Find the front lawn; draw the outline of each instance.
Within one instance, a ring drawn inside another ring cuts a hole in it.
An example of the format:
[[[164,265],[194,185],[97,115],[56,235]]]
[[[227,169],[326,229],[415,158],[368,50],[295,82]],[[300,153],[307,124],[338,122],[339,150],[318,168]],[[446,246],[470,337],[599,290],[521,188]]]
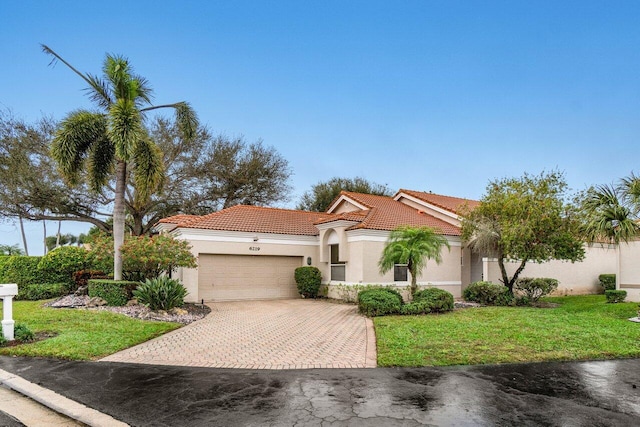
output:
[[[0,355],[31,356],[83,360],[100,358],[148,340],[180,327],[180,324],[139,320],[130,318],[124,315],[101,311],[53,308],[42,307],[43,301],[13,301],[13,317],[15,321],[27,325],[36,335],[46,332],[56,335],[38,342],[21,344],[13,347],[0,347]]]
[[[626,320],[635,316],[638,309],[638,303],[606,304],[604,295],[588,295],[550,298],[544,300],[561,304],[556,308],[490,307],[464,309],[440,315],[378,317],[373,319],[376,331],[378,356],[378,365],[383,366],[421,366],[500,363],[640,357],[640,324]]]

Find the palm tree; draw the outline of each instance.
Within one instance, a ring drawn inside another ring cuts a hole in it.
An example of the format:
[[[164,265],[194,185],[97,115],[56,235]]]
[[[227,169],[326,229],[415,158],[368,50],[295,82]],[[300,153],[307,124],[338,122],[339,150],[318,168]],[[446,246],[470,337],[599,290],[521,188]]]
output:
[[[437,234],[435,230],[429,227],[421,227],[401,226],[391,232],[379,262],[380,272],[384,274],[393,268],[397,264],[406,264],[411,276],[411,294],[413,295],[417,290],[417,277],[426,265],[427,260],[434,259],[439,265],[442,261],[441,250],[444,245],[450,249],[447,239],[441,235]]]
[[[186,140],[195,137],[198,122],[195,113],[186,102],[163,105],[152,105],[151,100],[152,92],[146,79],[134,74],[128,60],[122,56],[106,55],[103,67],[103,77],[80,72],[47,46],[42,45],[43,51],[53,57],[52,63],[59,61],[63,63],[88,84],[87,91],[91,100],[95,102],[102,111],[77,110],[68,114],[61,123],[52,143],[51,152],[65,178],[73,185],[80,181],[79,173],[86,170],[88,182],[94,192],[101,192],[115,172],[113,219],[114,255],[114,280],[122,280],[122,260],[120,248],[124,241],[125,215],[125,196],[128,172],[132,173],[135,190],[140,198],[147,198],[161,186],[164,176],[161,153],[144,128],[143,122],[147,112],[162,108],[171,108],[175,110],[177,124]]]
[[[640,227],[638,223],[640,207],[640,178],[632,174],[628,177],[621,179],[617,186],[609,185],[602,185],[590,188],[586,193],[581,204],[584,217],[582,224],[581,231],[588,243],[605,242],[617,244],[628,241],[640,234]]]

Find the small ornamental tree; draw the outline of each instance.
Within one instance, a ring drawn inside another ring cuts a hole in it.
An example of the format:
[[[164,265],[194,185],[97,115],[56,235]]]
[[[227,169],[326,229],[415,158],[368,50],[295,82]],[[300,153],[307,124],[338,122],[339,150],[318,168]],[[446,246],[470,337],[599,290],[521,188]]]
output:
[[[134,236],[127,238],[121,248],[123,257],[123,273],[127,280],[135,280],[142,281],[159,277],[163,273],[169,273],[177,267],[193,268],[197,266],[195,258],[190,251],[190,245],[185,240],[179,240],[167,235],[156,235],[151,237],[147,236]],[[91,245],[95,267],[107,267],[112,263],[113,253],[110,237],[104,235],[93,239]]]
[[[582,261],[585,254],[582,241],[579,237],[578,222],[570,213],[571,209],[564,199],[567,186],[562,173],[552,172],[534,176],[526,174],[520,178],[508,178],[490,182],[479,206],[463,214],[462,229],[462,237],[476,253],[497,258],[503,283],[512,295],[515,283],[528,262],[542,263],[552,260]],[[508,260],[518,263],[515,272],[509,277],[505,264]]]
[[[401,226],[391,232],[379,262],[380,273],[384,274],[388,271],[394,268],[395,264],[406,264],[411,277],[411,294],[413,295],[417,290],[417,277],[426,266],[427,260],[432,259],[439,265],[442,260],[441,251],[443,246],[449,249],[450,247],[446,238],[438,233],[433,229],[429,227],[419,227]]]

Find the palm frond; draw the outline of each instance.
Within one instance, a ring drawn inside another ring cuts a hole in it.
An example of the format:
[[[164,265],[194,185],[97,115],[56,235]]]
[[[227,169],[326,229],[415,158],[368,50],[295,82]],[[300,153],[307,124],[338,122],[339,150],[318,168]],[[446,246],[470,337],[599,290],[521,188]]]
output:
[[[150,84],[147,79],[139,75],[135,75],[132,80],[136,82],[136,94],[135,96],[136,102],[140,107],[141,102],[139,101],[144,101],[145,104],[150,104],[153,97],[153,90]]]
[[[90,92],[89,96],[91,100],[95,102],[101,107],[107,110],[112,103],[114,102],[112,96],[109,86],[107,82],[97,76],[87,73],[87,78],[90,82],[91,87],[86,90]]]
[[[107,136],[105,131],[104,137],[96,142],[93,147],[89,159],[88,168],[89,182],[93,191],[98,193],[107,182],[110,176],[114,172],[115,154],[115,149],[112,141]]]
[[[142,113],[158,109],[167,108],[175,108],[176,125],[186,140],[193,140],[197,135],[199,123],[196,113],[187,102],[180,102],[172,104],[166,104],[153,106],[141,109]]]
[[[133,171],[136,193],[136,199],[140,199],[140,201],[146,201],[153,192],[160,191],[165,177],[165,171],[163,161],[162,154],[158,146],[148,138],[142,138],[137,142],[133,155]]]
[[[92,146],[105,137],[107,130],[107,121],[104,115],[83,110],[70,113],[60,124],[60,126],[54,137],[51,148],[51,152],[52,156],[57,163],[63,175],[70,183],[75,184],[78,182],[78,174],[82,169],[88,153]]]
[[[640,211],[640,177],[639,177],[633,173],[628,177],[621,179],[619,184],[618,189],[623,195],[625,201],[629,203],[633,208],[636,213]]]
[[[54,65],[59,61],[64,64],[76,74],[89,84],[88,91],[93,92],[90,96],[91,99],[97,102],[101,106],[105,108],[111,103],[111,97],[105,95],[109,94],[104,91],[105,86],[96,77],[89,74],[82,73],[65,60],[58,54],[46,45],[42,44],[41,45],[42,50],[47,54],[53,56],[53,58],[49,65]]]
[[[115,147],[116,157],[121,160],[128,161],[134,153],[135,146],[143,135],[143,128],[139,111],[131,100],[119,99],[111,107],[109,113],[109,121],[108,134]]]

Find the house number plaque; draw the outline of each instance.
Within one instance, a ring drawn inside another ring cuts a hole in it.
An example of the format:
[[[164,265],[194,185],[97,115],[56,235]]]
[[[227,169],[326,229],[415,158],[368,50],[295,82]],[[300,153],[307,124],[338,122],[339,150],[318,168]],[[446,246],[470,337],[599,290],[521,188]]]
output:
[[[261,248],[256,246],[253,246],[249,247],[249,250],[252,251],[259,251],[260,249]]]

